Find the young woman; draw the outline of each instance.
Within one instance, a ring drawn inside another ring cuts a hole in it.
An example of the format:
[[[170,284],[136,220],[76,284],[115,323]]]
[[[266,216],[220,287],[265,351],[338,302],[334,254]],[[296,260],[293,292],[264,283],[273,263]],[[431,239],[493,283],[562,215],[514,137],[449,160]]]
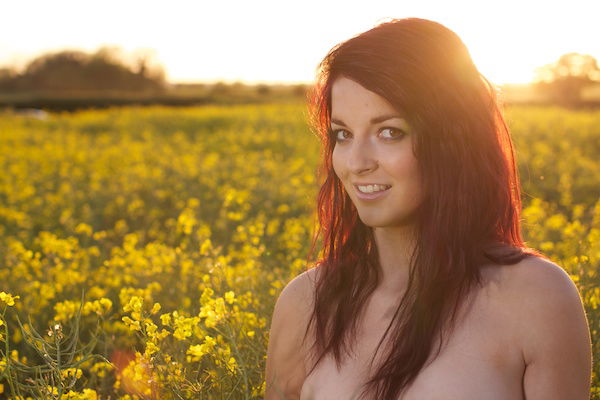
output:
[[[477,71],[464,44],[455,33],[436,22],[414,18],[385,22],[333,48],[320,65],[313,101],[314,124],[323,141],[322,184],[318,198],[320,229],[317,235],[323,246],[318,264],[292,280],[279,296],[273,313],[266,367],[266,399],[337,400],[363,399],[406,400],[588,400],[591,380],[591,343],[586,316],[577,288],[563,269],[535,250],[525,246],[520,229],[520,189],[510,134],[499,107],[494,87]]]

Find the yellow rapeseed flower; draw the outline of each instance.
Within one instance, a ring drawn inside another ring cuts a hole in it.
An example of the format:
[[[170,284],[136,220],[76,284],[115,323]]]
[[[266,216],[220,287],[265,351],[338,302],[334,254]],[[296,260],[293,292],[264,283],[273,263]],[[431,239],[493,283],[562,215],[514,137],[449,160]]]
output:
[[[102,315],[106,314],[111,310],[112,306],[112,301],[106,298],[102,298],[91,302],[85,302],[83,309],[83,315],[87,315],[93,312],[98,315]]]
[[[76,313],[79,308],[79,304],[72,301],[67,300],[65,301],[56,303],[54,306],[55,313],[54,320],[59,321],[66,321],[74,317]]]
[[[13,296],[10,294],[4,292],[0,292],[0,301],[5,303],[6,305],[10,306],[14,306],[15,302],[14,300],[19,298],[21,296]]]
[[[137,296],[132,296],[129,300],[129,302],[122,309],[126,312],[134,311],[133,312],[137,313],[141,312],[142,307],[143,303],[143,299],[141,297]]]
[[[161,307],[162,306],[158,303],[155,303],[152,308],[151,313],[153,315],[159,312],[157,311],[160,311]]]
[[[230,357],[226,365],[227,369],[232,373],[235,373],[237,365],[237,363],[234,357]]]
[[[235,295],[233,291],[229,291],[225,293],[225,299],[228,304],[233,304],[233,303],[235,300]]]
[[[106,376],[106,372],[114,368],[111,364],[103,361],[95,363],[90,369],[90,372],[95,375],[101,378]]]
[[[79,223],[75,228],[75,232],[84,234],[88,236],[92,236],[93,232],[92,227],[89,225],[85,223]]]
[[[207,328],[214,328],[217,324],[218,320],[218,316],[215,312],[213,306],[210,304],[207,305],[202,307],[200,311],[199,316],[205,319],[204,323]]]
[[[204,289],[200,299],[201,306],[207,304],[211,302],[214,291],[212,288],[208,287]]]
[[[128,329],[134,330],[141,331],[141,329],[140,322],[136,320],[135,321],[130,318],[126,316],[125,315],[122,319],[122,321],[130,328]]]
[[[150,337],[154,337],[158,327],[151,321],[147,320],[145,323],[146,332]]]
[[[161,321],[163,325],[168,326],[171,324],[171,314],[167,313],[166,314],[162,314],[160,317]]]
[[[192,331],[194,326],[199,322],[199,317],[190,317],[190,318],[179,316],[173,321],[175,329],[173,336],[179,340],[184,340],[188,337],[192,335]]]
[[[66,369],[61,371],[61,374],[63,378],[74,377],[77,379],[81,378],[82,374],[82,370],[78,368],[68,368]]]
[[[203,255],[208,255],[212,247],[212,244],[210,239],[207,239],[201,244],[200,249],[200,254]]]
[[[206,335],[203,343],[198,345],[193,345],[188,348],[187,353],[188,355],[187,360],[188,362],[199,361],[201,357],[212,352],[216,344],[216,340],[210,336]]]
[[[48,385],[47,388],[48,392],[52,395],[58,395],[58,389],[59,388]]]
[[[149,357],[159,351],[160,349],[154,342],[150,341],[149,340],[146,344],[145,354],[143,354],[147,357]]]

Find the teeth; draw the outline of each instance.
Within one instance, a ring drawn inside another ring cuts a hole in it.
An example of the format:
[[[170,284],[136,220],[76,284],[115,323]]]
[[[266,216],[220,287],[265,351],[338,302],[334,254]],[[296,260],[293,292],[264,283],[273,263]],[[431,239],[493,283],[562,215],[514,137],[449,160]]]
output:
[[[376,185],[378,184],[374,185],[358,186],[358,187],[361,192],[367,193],[371,193],[386,190],[390,188],[392,186],[386,185]]]

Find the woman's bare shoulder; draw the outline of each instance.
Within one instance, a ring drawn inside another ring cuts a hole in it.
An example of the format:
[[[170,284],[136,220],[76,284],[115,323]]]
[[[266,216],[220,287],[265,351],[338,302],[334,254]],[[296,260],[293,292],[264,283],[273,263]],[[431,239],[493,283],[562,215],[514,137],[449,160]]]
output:
[[[265,375],[267,384],[265,395],[265,399],[279,399],[281,394],[286,398],[298,398],[306,375],[307,366],[305,345],[303,337],[308,320],[312,305],[312,298],[313,284],[316,271],[310,269],[300,274],[293,279],[283,288],[276,302],[272,317],[267,354]]]
[[[482,267],[482,274],[486,287],[494,287],[498,293],[505,299],[514,299],[520,302],[528,299],[535,300],[535,294],[544,294],[540,292],[547,291],[553,292],[556,290],[570,292],[572,296],[577,290],[575,285],[568,273],[558,265],[551,261],[537,256],[529,256],[515,264],[504,265],[498,264],[487,264]]]
[[[535,256],[530,256],[513,265],[508,266],[504,279],[506,288],[509,292],[510,296],[516,298],[523,306],[523,302],[530,303],[537,306],[539,302],[546,302],[550,300],[547,295],[559,301],[575,297],[580,300],[578,289],[569,274],[561,267],[550,260]]]
[[[588,388],[591,371],[591,343],[587,318],[579,290],[570,276],[562,267],[549,260],[532,256],[525,259],[507,269],[504,275],[506,302],[515,321],[516,332],[526,367],[524,379],[524,389],[528,398],[544,398],[553,399],[564,398],[581,399],[585,398]]]
[[[282,296],[285,291],[285,296],[293,298],[296,301],[301,300],[303,304],[311,304],[314,297],[314,293],[319,276],[321,271],[319,266],[315,266],[304,271],[291,280],[284,288],[282,291]]]

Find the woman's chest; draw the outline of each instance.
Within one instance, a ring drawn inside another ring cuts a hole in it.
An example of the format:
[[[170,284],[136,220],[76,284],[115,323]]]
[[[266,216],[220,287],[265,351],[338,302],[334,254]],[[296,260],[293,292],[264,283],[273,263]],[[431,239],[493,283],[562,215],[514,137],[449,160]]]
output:
[[[481,300],[475,302],[472,308],[462,318],[437,358],[433,359],[431,353],[429,360],[416,378],[399,400],[523,400],[522,378],[525,371],[520,349],[510,328],[510,317],[505,310],[492,306],[489,301]],[[374,368],[369,369],[369,363],[384,332],[388,321],[378,320],[373,312],[365,315],[364,321],[360,326],[354,353],[346,357],[338,371],[332,357],[328,354],[305,380],[300,396],[300,400],[323,400],[356,399],[368,377],[375,372]],[[378,365],[384,350],[385,341],[378,352],[373,365]]]

